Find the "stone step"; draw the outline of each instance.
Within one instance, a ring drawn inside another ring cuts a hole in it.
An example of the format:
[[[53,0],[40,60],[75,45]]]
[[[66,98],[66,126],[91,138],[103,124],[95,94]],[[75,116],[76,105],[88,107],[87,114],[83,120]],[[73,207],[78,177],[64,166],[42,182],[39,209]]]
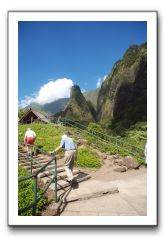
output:
[[[50,160],[52,159],[50,157],[46,158],[44,158],[36,156],[35,159],[37,161],[39,161],[43,163],[46,163]]]
[[[39,166],[34,166],[33,164],[33,173],[34,173],[41,169],[43,167]],[[59,173],[65,171],[65,168],[63,167],[57,167],[57,173]],[[46,171],[52,172],[50,171],[54,172],[54,165],[53,167],[49,168],[51,167],[46,167],[46,168],[45,172]],[[30,165],[28,166],[25,167],[30,169]]]
[[[19,145],[18,144],[18,149],[23,149],[23,147]]]
[[[41,173],[37,176],[40,178],[44,177],[48,177],[53,174],[49,171],[45,171]],[[61,173],[57,175],[57,180],[61,179],[65,179],[67,176],[66,177],[66,172],[61,172]],[[74,175],[80,172],[78,171],[80,170],[74,170],[73,173]]]
[[[21,152],[26,152],[26,150],[22,148],[18,148],[18,151]]]
[[[59,180],[57,183],[57,190],[64,189],[68,187],[69,185],[70,187],[70,183],[68,181],[64,180]],[[75,178],[77,182],[78,183],[82,182],[91,178],[92,177],[88,174],[85,176],[80,178],[76,178],[75,176]],[[79,172],[79,174],[81,173],[83,172]],[[49,186],[52,188],[51,186],[52,184]]]
[[[20,164],[25,167],[30,169],[31,163],[29,159],[23,159],[19,158],[18,161],[19,159],[19,164]],[[45,162],[41,161],[40,163],[39,159],[37,162],[39,162],[39,164],[33,162],[33,168],[36,168],[34,169],[38,168],[38,169],[42,167],[39,165],[43,165],[47,163],[48,161]],[[49,170],[54,169],[54,162],[52,160],[52,163],[47,166],[47,168],[51,169]],[[62,169],[63,166],[64,168],[63,164],[57,164],[57,170],[58,168]]]
[[[25,152],[20,152],[22,153],[18,153],[18,157],[22,157],[22,160],[25,156],[26,155],[27,157],[27,153]]]
[[[92,177],[90,175],[80,171],[76,174],[76,172],[74,177],[77,181],[79,183],[83,181],[87,180]],[[63,189],[71,185],[70,184],[66,179],[59,179],[57,183],[57,190]],[[50,177],[44,177],[42,178],[42,182],[45,184],[49,182],[53,177],[53,175],[48,176]],[[51,189],[54,189],[54,184],[53,182],[50,186]]]
[[[62,167],[57,167],[57,173],[59,173],[65,171],[65,169],[62,165]]]
[[[69,202],[91,199],[89,198],[94,198],[102,196],[107,194],[111,194],[118,193],[119,191],[117,186],[112,182],[111,181],[107,182],[100,181],[91,179],[86,183],[82,183],[80,187],[77,189],[72,189],[72,192],[65,192],[61,200],[65,203],[65,202]]]
[[[66,172],[62,172],[59,174],[57,174],[57,180],[64,179],[67,177]],[[77,170],[73,170],[73,175],[75,175],[79,173],[81,171]]]
[[[29,163],[30,165],[30,161],[31,162],[29,157],[25,158],[25,157],[20,158],[19,156],[19,159],[18,159],[20,163]],[[41,159],[39,159],[35,157],[32,158],[34,159],[41,164],[43,164],[43,165],[47,163],[49,160]],[[36,164],[38,163],[34,163],[36,162],[33,160],[33,164]],[[53,164],[53,161],[52,162]]]
[[[28,167],[26,168],[30,167],[29,168],[31,167],[31,162],[29,161],[25,162],[27,161],[21,162],[23,161],[19,161],[19,165],[23,166],[24,167]],[[33,162],[32,167],[36,169],[37,168],[41,168],[42,167],[42,163],[41,165],[34,163]]]
[[[65,179],[59,179],[57,183],[57,190],[58,190],[62,188],[64,188],[70,185],[68,181]],[[49,182],[53,177],[53,175],[48,176],[50,177],[44,177],[42,178],[42,182],[45,184]],[[54,189],[54,184],[53,182],[50,186],[51,189]]]
[[[19,163],[24,164],[30,164],[31,163],[29,159],[20,159],[19,157],[18,161],[19,159]]]
[[[38,170],[39,169],[40,169],[41,167],[43,167],[38,164],[33,164],[33,168]],[[46,168],[46,169],[53,170],[54,170],[54,165],[48,165]],[[30,166],[29,165],[29,167],[30,167]]]
[[[19,153],[23,153],[23,154],[27,152],[24,150],[18,150]]]
[[[57,186],[57,194],[58,200],[64,202],[62,203],[66,203],[66,199],[71,191],[78,188],[79,187],[79,183],[80,183],[87,180],[91,178],[92,177],[88,174],[81,172],[79,172],[79,175],[75,178],[77,182],[72,186],[71,187],[70,183],[65,180],[59,180]],[[50,188],[54,190],[54,187],[52,183],[50,186]]]

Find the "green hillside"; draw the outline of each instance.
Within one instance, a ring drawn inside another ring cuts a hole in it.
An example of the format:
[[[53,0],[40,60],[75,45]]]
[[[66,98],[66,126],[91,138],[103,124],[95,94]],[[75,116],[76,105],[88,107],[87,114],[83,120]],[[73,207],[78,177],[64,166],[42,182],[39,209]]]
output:
[[[119,154],[122,156],[129,155],[129,153],[119,148],[112,145],[109,145],[96,138],[97,137],[89,135],[88,133],[91,129],[106,134],[106,132],[99,124],[92,123],[85,129],[81,132],[75,128],[71,127],[62,126],[58,126],[54,124],[37,124],[33,123],[29,127],[34,130],[37,135],[36,144],[38,147],[47,151],[51,151],[57,147],[60,143],[62,134],[66,131],[70,131],[75,142],[78,146],[78,157],[77,166],[86,167],[96,168],[101,166],[101,161],[97,154],[94,150],[98,150],[107,154]],[[116,136],[111,134],[107,134],[111,137],[111,142],[116,143],[116,139],[119,139],[118,144],[123,145],[127,150],[128,148],[127,142],[142,148],[141,156],[143,156],[143,149],[145,144],[146,138],[146,123],[139,123],[133,127],[126,131],[123,137]],[[19,137],[19,142],[23,142],[24,135],[26,130],[29,126],[29,125],[19,125],[19,129],[18,133]],[[131,151],[135,150],[133,146]],[[63,152],[61,149],[60,153],[62,154]],[[92,164],[91,162],[92,159]]]
[[[82,123],[87,124],[90,122],[91,122],[95,121],[95,117],[94,119],[91,109],[91,108],[83,95],[81,91],[79,86],[78,85],[74,85],[71,89],[71,95],[68,103],[64,111],[64,117],[79,121]]]
[[[30,128],[36,132],[37,136],[37,138],[35,144],[40,148],[47,151],[51,151],[56,148],[60,144],[61,138],[64,132],[70,130],[73,135],[74,140],[76,144],[78,144],[80,139],[80,135],[77,130],[73,128],[71,129],[64,126],[58,126],[54,124],[37,124],[34,123],[30,125],[30,126]],[[78,154],[77,166],[84,167],[93,168],[97,168],[101,166],[101,161],[95,152],[91,151],[90,147],[91,146],[87,145],[86,146],[79,149]],[[29,127],[29,125],[19,125],[19,133],[18,131],[19,137],[19,142],[23,142],[24,135],[27,128]],[[60,153],[62,154],[63,153],[62,149],[58,154]]]
[[[130,46],[124,55],[123,58],[115,63],[112,70],[103,83],[99,92],[98,98],[97,111],[98,121],[100,121],[104,124],[111,125],[112,123],[111,129],[119,125],[119,124],[123,127],[129,128],[132,125],[138,122],[147,120],[147,44],[143,44],[139,46],[135,45]]]

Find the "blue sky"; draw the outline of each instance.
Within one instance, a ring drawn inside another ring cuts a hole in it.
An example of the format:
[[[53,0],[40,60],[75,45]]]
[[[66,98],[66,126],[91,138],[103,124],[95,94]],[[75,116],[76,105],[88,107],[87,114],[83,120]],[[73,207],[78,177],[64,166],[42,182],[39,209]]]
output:
[[[51,102],[52,98],[57,99],[61,96],[63,97],[68,96],[68,89],[74,84],[78,84],[82,90],[88,90],[95,89],[99,83],[105,76],[109,74],[114,63],[123,57],[123,55],[129,46],[133,44],[141,44],[147,41],[147,22],[35,22],[19,22],[19,33],[18,44],[19,50],[18,54],[19,60],[19,76],[18,80],[19,98],[19,103],[25,104],[32,102],[42,102],[40,103]],[[53,98],[54,94],[57,95]]]

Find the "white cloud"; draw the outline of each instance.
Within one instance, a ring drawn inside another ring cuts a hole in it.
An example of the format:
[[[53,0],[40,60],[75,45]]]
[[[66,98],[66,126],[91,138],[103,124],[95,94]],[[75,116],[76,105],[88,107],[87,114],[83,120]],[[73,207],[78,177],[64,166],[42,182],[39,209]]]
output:
[[[19,104],[20,107],[25,107],[33,102],[35,102],[41,104],[41,105],[52,102],[61,98],[66,98],[70,97],[70,90],[73,85],[73,81],[71,79],[63,78],[62,79],[58,79],[53,81],[52,80],[42,86],[41,87],[37,93],[33,96],[32,97],[28,96],[24,97],[26,98],[22,100],[21,101]]]
[[[61,98],[68,98],[70,95],[70,89],[73,85],[73,81],[69,79],[65,78],[61,79],[58,79],[54,81],[51,81],[41,87],[36,98],[36,102],[40,104],[42,104],[49,103]]]
[[[19,107],[23,108],[34,102],[35,102],[35,97],[25,96],[25,99],[21,100],[19,103]]]
[[[82,93],[86,92],[86,91],[83,87],[81,90]]]
[[[101,86],[102,82],[102,78],[99,77],[97,81],[96,86],[98,88]]]
[[[102,77],[99,77],[96,84],[97,89],[98,88],[101,87],[102,84],[105,79],[106,79],[107,75],[106,75]]]

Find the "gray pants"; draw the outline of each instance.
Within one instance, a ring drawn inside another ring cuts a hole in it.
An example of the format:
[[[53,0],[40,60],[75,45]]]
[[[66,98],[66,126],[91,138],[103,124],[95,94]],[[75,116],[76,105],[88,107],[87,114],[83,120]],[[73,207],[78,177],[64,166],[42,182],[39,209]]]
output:
[[[68,150],[70,151],[65,151],[65,162],[64,162],[66,174],[67,174],[68,180],[73,180],[73,171],[74,163],[77,158],[77,154],[76,150]]]

